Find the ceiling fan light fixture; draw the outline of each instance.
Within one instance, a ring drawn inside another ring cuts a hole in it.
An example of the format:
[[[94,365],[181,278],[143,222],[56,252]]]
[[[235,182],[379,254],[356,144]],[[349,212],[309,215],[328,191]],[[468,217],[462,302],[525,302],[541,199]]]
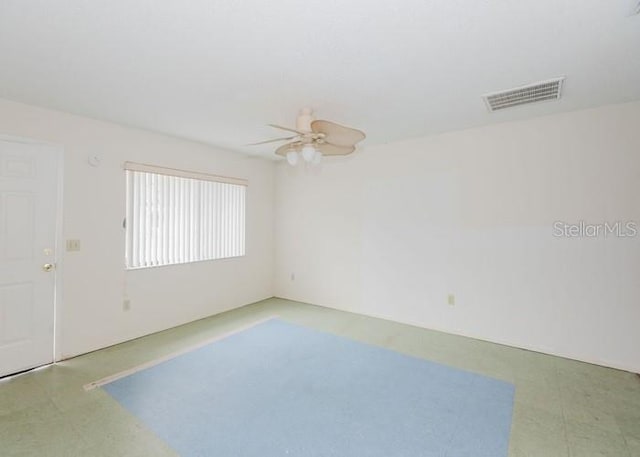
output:
[[[286,155],[287,162],[292,166],[295,166],[298,162],[298,153],[294,150],[290,150]]]
[[[307,145],[304,145],[301,152],[304,160],[308,163],[312,162],[313,161],[316,154],[316,149],[313,145],[309,144],[305,144]]]

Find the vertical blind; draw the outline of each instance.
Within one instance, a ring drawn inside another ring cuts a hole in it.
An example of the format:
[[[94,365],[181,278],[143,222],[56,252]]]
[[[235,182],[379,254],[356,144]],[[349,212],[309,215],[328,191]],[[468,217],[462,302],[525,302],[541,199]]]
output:
[[[125,167],[127,187],[126,222],[126,267],[130,269],[176,264],[241,256],[245,255],[245,218],[246,184],[243,180],[213,176],[127,163]]]

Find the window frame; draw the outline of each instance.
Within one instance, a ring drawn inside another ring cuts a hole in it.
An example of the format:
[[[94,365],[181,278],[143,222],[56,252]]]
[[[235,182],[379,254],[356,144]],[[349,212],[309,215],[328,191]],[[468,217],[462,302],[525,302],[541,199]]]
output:
[[[230,177],[125,161],[125,200],[126,214],[123,226],[125,230],[125,270],[133,270],[189,264],[242,257],[246,255],[246,220],[248,179]],[[149,198],[163,198],[171,199],[163,202],[164,210],[159,212],[164,221],[161,227],[157,219],[151,217]],[[162,189],[162,197],[155,193],[147,195],[149,188],[142,192],[133,187],[136,177],[153,180],[152,189]],[[145,196],[144,210],[137,208],[138,216],[144,215],[146,224],[153,220],[153,226],[139,223],[135,226],[131,225],[136,219],[134,212],[135,202],[141,202],[141,196]],[[158,238],[149,238],[149,230],[161,230],[160,240],[166,237],[166,244],[157,244]],[[215,194],[217,199],[204,204],[204,191],[209,199]],[[179,202],[175,200],[178,186],[183,193]],[[209,207],[208,219],[203,218],[205,206]],[[202,236],[210,230],[217,235]],[[234,217],[220,222],[222,216],[228,218],[230,214]],[[210,183],[223,184],[212,187]],[[230,202],[235,206],[229,207]],[[136,175],[131,173],[145,173]]]

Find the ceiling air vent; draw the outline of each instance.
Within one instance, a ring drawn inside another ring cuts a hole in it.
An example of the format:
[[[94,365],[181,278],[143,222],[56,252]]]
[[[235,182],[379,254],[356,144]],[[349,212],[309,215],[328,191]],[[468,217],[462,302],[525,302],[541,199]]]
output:
[[[488,108],[492,112],[516,106],[533,103],[546,100],[554,100],[560,98],[564,77],[561,77],[531,84],[503,91],[487,94],[483,96]]]

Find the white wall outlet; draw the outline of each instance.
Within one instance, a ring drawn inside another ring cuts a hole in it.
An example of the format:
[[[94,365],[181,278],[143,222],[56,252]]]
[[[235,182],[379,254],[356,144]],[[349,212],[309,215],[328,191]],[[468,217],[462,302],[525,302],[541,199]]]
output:
[[[87,160],[88,164],[93,167],[99,167],[101,163],[101,159],[100,156],[96,155],[90,155]]]
[[[66,242],[66,250],[70,252],[73,251],[80,251],[80,240],[76,239],[68,239]]]
[[[453,294],[449,294],[447,299],[448,305],[453,306],[455,306],[455,295]]]
[[[290,275],[290,279],[291,281],[295,281],[295,273],[291,273]]]
[[[123,300],[123,311],[129,311],[131,308],[131,300],[127,298]]]

